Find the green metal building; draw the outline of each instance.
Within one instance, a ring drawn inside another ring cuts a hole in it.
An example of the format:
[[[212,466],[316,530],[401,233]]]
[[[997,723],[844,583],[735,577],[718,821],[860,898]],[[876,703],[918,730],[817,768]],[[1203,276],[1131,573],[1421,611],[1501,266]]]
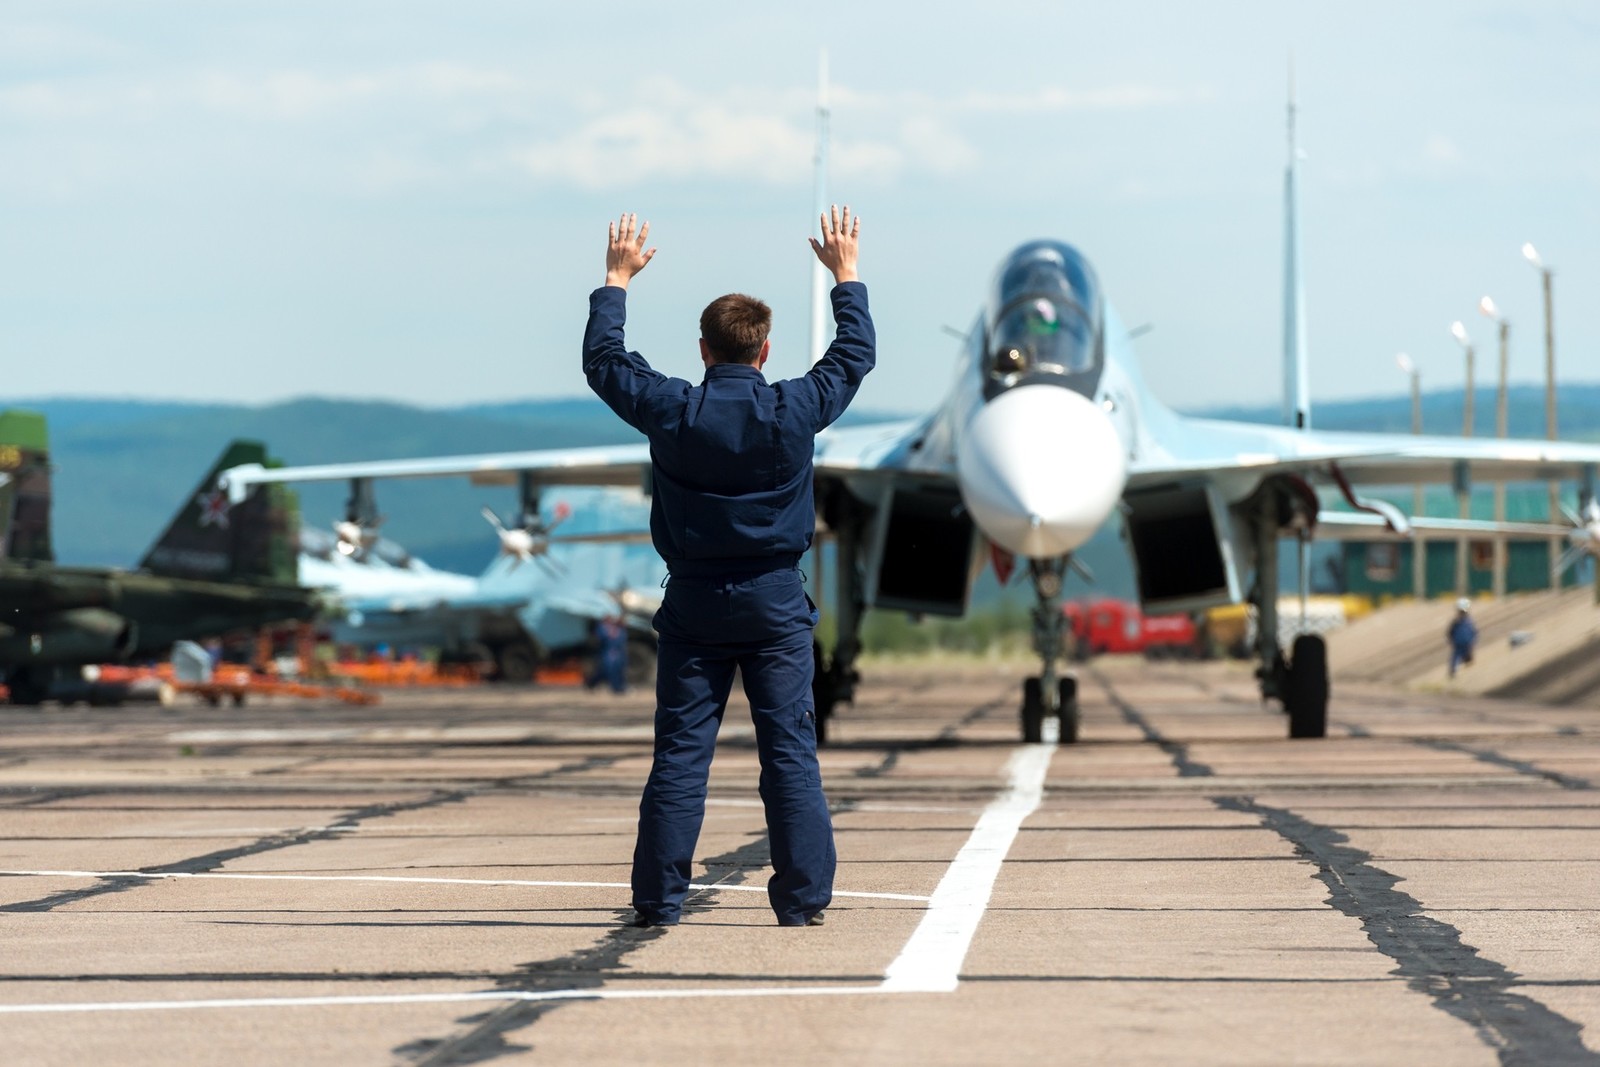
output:
[[[1367,540],[1344,540],[1341,556],[1344,591],[1378,600],[1412,596],[1418,547],[1417,541]],[[1507,594],[1549,589],[1550,583],[1550,542],[1543,537],[1508,541],[1506,587]],[[1429,597],[1454,596],[1458,541],[1453,538],[1426,539],[1426,592]],[[1514,488],[1507,492],[1506,517],[1511,522],[1549,523],[1546,490],[1541,486],[1534,488]],[[1491,540],[1469,540],[1468,586],[1470,594],[1490,593],[1493,585]],[[1423,514],[1431,516],[1456,516],[1458,512],[1454,495],[1436,488],[1425,495]],[[1493,516],[1493,493],[1482,489],[1472,496],[1470,514],[1473,519],[1490,520]],[[1412,495],[1385,494],[1385,498],[1409,513],[1413,509]],[[1562,587],[1580,584],[1579,572],[1587,563],[1563,573]]]

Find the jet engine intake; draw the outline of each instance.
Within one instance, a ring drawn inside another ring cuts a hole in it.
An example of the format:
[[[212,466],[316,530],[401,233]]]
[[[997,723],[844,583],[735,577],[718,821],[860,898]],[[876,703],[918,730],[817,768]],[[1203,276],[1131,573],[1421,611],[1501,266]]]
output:
[[[919,490],[903,487],[894,491],[885,516],[884,536],[872,572],[875,576],[872,603],[877,607],[938,616],[961,616],[965,611],[972,578],[978,561],[973,524],[955,493]]]
[[[1158,614],[1189,611],[1238,602],[1242,597],[1241,565],[1245,548],[1235,544],[1229,511],[1216,489],[1206,483],[1132,492],[1125,497],[1124,536],[1135,564],[1140,602],[1147,613]]]

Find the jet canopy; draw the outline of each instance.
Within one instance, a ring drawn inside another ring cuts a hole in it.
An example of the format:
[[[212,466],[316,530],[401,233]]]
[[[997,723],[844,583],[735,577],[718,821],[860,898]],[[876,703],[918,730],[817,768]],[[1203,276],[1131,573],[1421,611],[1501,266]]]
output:
[[[1098,283],[1091,266],[1076,249],[1058,242],[1042,241],[1025,245],[1013,253],[999,269],[986,322],[984,365],[989,395],[1016,384],[1051,379],[1089,395],[1097,384],[1103,356],[1101,341],[1101,301]]]

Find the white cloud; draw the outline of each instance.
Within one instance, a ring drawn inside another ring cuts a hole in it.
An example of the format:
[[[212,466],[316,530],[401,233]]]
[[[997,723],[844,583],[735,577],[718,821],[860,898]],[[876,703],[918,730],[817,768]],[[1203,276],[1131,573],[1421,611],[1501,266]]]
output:
[[[1431,163],[1445,167],[1459,165],[1465,159],[1461,150],[1449,137],[1435,132],[1427,138],[1422,149],[1423,158]]]
[[[67,81],[38,80],[0,89],[0,111],[18,120],[43,121],[142,118],[167,116],[180,117],[199,111],[263,121],[308,121],[333,117],[357,107],[458,101],[476,98],[490,105],[518,100],[530,90],[525,79],[504,71],[441,63],[429,63],[375,72],[333,75],[295,69],[251,73],[206,69],[153,78],[129,80]]]
[[[70,91],[58,84],[40,81],[10,86],[0,90],[0,113],[14,119],[29,122],[52,123],[87,118],[98,112],[98,103],[85,94]]]
[[[601,189],[648,180],[714,180],[790,184],[809,182],[814,141],[814,99],[809,88],[727,84],[710,90],[660,78],[599,88],[541,81],[529,72],[502,66],[425,62],[390,68],[334,73],[295,68],[252,72],[207,67],[129,79],[37,81],[0,89],[0,119],[49,127],[50,136],[114,140],[131,123],[166,133],[172,143],[203,144],[213,121],[291,129],[292,144],[254,134],[239,151],[279,159],[287,152],[304,156],[300,172],[364,189],[388,189],[497,171],[552,184]],[[982,158],[976,143],[990,118],[1063,112],[1165,106],[1196,95],[1148,86],[1128,85],[1076,90],[1051,85],[1021,92],[869,92],[842,87],[834,91],[835,111],[849,119],[834,126],[833,171],[840,179],[889,183],[911,170],[950,174],[972,170]],[[137,143],[123,155],[131,174],[139,169]]]
[[[917,162],[941,173],[953,173],[971,169],[977,162],[980,155],[968,140],[942,120],[931,116],[918,116],[906,120],[900,127],[900,141],[908,155]]]
[[[302,120],[320,116],[373,99],[387,88],[385,80],[374,75],[329,78],[303,71],[283,71],[253,78],[213,72],[202,75],[192,83],[180,86],[175,94],[177,104],[193,103],[206,110],[226,115],[262,120]]]
[[[537,178],[559,180],[590,188],[610,188],[645,180],[702,177],[749,177],[779,183],[810,172],[811,136],[778,117],[739,113],[711,103],[686,111],[676,107],[637,107],[592,118],[572,133],[534,143],[512,152],[511,157],[524,172]]]
[[[110,37],[71,26],[39,22],[8,22],[0,36],[0,60],[7,69],[89,60],[97,62],[125,58],[129,52],[128,47]]]
[[[833,90],[832,103],[836,111],[871,114],[1000,115],[1022,116],[1071,112],[1126,111],[1210,101],[1216,94],[1209,87],[1167,88],[1152,85],[1131,84],[1078,89],[1057,85],[1047,85],[1010,93],[979,89],[944,95],[922,92],[879,93],[842,88]]]
[[[953,101],[957,109],[973,113],[1041,114],[1080,111],[1126,111],[1168,106],[1211,99],[1212,93],[1205,89],[1179,90],[1147,85],[1123,85],[1080,90],[1056,86],[1045,86],[1024,93],[1001,94],[980,91],[966,94]]]

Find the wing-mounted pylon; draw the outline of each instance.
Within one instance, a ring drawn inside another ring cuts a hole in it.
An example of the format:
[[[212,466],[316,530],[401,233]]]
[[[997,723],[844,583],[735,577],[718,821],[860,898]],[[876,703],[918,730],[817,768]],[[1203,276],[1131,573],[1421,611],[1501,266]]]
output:
[[[334,520],[332,524],[337,540],[336,547],[341,554],[362,562],[381,538],[380,530],[386,518],[377,512],[374,484],[372,478],[352,478],[350,482],[350,495],[346,503],[346,511],[343,518]]]
[[[554,576],[563,576],[567,568],[549,555],[552,539],[551,532],[569,517],[571,511],[564,503],[557,507],[553,518],[546,523],[535,509],[531,514],[525,511],[520,525],[507,526],[489,506],[483,506],[482,514],[495,530],[499,541],[499,555],[510,560],[510,568],[514,569],[526,562],[536,562]]]

